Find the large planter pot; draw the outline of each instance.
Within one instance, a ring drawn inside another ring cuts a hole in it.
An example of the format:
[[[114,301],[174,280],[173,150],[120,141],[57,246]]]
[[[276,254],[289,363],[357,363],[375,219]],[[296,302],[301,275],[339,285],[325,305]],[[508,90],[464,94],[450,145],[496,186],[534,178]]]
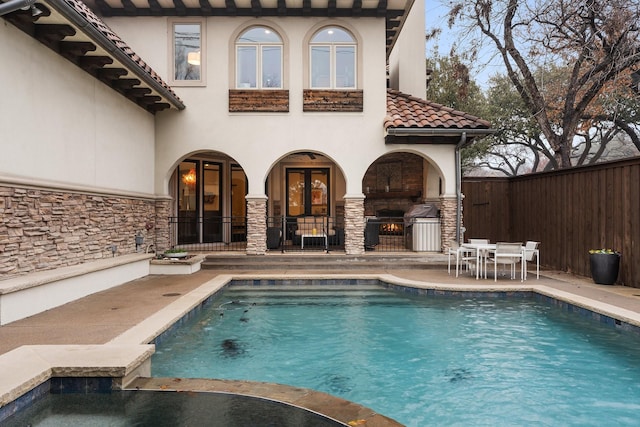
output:
[[[611,285],[615,283],[618,277],[620,260],[620,255],[616,253],[609,254],[605,253],[594,253],[590,255],[590,263],[592,278],[596,284]]]

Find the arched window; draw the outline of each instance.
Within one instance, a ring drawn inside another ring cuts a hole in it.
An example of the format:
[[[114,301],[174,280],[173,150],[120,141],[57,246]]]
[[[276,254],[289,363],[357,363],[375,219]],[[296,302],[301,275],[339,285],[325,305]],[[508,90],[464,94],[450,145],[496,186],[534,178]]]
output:
[[[316,33],[310,41],[310,88],[329,89],[356,89],[356,50],[357,44],[353,36],[345,30],[337,27],[325,27]]]
[[[250,28],[242,33],[236,41],[236,89],[281,89],[283,78],[283,44],[279,35],[270,28],[260,26]]]

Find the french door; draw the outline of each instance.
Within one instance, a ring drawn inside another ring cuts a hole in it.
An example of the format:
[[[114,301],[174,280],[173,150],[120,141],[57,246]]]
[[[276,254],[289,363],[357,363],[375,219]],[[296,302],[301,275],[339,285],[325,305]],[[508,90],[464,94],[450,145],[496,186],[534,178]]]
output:
[[[329,168],[288,168],[286,175],[287,199],[287,216],[325,216],[330,214],[330,191]]]

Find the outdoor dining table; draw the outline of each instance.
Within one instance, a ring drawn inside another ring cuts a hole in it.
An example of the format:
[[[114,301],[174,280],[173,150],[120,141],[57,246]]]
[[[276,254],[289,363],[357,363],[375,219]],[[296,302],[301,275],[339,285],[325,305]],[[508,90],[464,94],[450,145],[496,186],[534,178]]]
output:
[[[486,261],[490,254],[496,250],[496,244],[486,243],[479,244],[475,243],[464,243],[460,246],[462,247],[475,250],[476,256],[476,280],[482,275],[482,270],[484,270],[484,278],[487,278],[487,271]],[[526,279],[526,255],[525,246],[522,246],[521,251],[521,276],[523,280]]]

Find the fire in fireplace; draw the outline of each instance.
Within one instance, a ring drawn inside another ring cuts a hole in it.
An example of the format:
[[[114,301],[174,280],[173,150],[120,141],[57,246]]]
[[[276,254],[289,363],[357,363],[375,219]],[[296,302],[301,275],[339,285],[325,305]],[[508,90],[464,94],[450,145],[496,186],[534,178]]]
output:
[[[397,210],[385,209],[377,211],[376,216],[380,222],[379,233],[382,235],[392,235],[396,236],[398,235],[402,236],[404,231],[404,218],[403,220],[404,212],[401,210]]]

